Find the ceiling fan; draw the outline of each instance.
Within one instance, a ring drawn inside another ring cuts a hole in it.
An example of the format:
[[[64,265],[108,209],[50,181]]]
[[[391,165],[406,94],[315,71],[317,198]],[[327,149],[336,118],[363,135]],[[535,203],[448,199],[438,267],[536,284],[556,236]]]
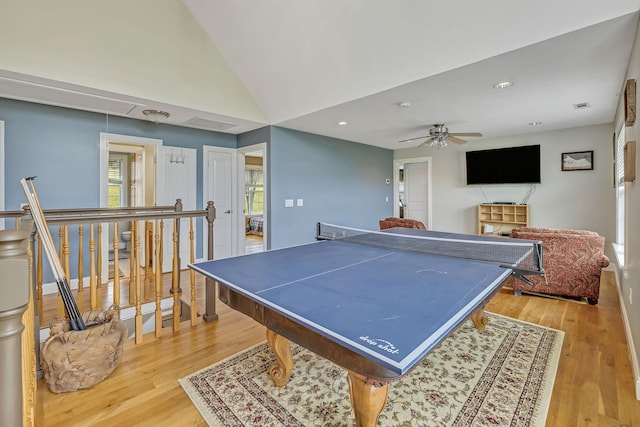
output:
[[[436,146],[439,148],[447,147],[447,142],[452,142],[458,144],[464,144],[468,142],[463,139],[459,138],[460,136],[469,137],[483,137],[482,133],[473,132],[461,133],[449,133],[448,128],[444,126],[441,122],[440,124],[434,124],[429,130],[429,135],[399,141],[399,143],[409,142],[425,138],[427,139],[419,145],[418,148],[424,146]]]

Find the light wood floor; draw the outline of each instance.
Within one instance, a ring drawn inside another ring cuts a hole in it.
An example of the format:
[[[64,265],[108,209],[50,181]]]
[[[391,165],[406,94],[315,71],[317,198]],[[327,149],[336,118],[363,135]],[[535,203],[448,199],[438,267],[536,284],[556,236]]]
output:
[[[92,389],[57,395],[50,392],[41,380],[37,396],[37,426],[201,426],[206,425],[177,381],[181,377],[216,362],[265,339],[264,328],[252,320],[218,304],[219,320],[209,323],[200,323],[193,329],[184,323],[180,332],[174,335],[169,331],[159,340],[145,336],[144,343],[137,346],[131,341],[127,343],[120,365],[107,379]],[[603,281],[600,301],[597,306],[535,296],[514,297],[511,290],[502,290],[487,307],[487,311],[562,330],[566,333],[546,425],[550,427],[595,426],[640,426],[640,403],[635,399],[634,386],[613,274],[606,271]]]

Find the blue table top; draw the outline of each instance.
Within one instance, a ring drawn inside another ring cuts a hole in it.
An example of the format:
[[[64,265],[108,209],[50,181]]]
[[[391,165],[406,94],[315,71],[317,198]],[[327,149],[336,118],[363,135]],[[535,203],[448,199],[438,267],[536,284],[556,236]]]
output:
[[[491,295],[511,273],[511,269],[489,264],[407,251],[361,245],[339,240],[329,240],[276,250],[218,260],[194,263],[190,267],[206,276],[217,280],[235,291],[356,352],[400,374],[406,373],[436,345]]]

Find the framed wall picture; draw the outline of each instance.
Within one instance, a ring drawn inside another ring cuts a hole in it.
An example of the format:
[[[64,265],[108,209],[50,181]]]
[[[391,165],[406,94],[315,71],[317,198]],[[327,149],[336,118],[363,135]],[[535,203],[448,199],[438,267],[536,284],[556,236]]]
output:
[[[562,153],[561,166],[561,171],[594,170],[593,163],[593,151],[581,151],[579,152],[572,152]]]

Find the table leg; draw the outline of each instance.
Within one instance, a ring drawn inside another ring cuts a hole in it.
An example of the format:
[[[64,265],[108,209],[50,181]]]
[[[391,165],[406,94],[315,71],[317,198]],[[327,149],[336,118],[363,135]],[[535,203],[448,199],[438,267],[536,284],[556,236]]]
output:
[[[272,331],[267,328],[266,333],[268,343],[275,355],[278,363],[275,363],[269,367],[269,373],[273,380],[276,386],[281,387],[286,385],[292,373],[293,365],[293,361],[289,341],[285,338]]]
[[[485,330],[486,325],[489,323],[489,319],[486,315],[484,311],[484,307],[475,312],[471,317],[471,318],[476,328],[477,329],[481,331]]]
[[[373,384],[366,378],[359,374],[349,371],[347,378],[349,386],[351,403],[355,414],[356,422],[356,427],[372,427],[377,426],[379,416],[387,401],[389,388],[389,383]]]

